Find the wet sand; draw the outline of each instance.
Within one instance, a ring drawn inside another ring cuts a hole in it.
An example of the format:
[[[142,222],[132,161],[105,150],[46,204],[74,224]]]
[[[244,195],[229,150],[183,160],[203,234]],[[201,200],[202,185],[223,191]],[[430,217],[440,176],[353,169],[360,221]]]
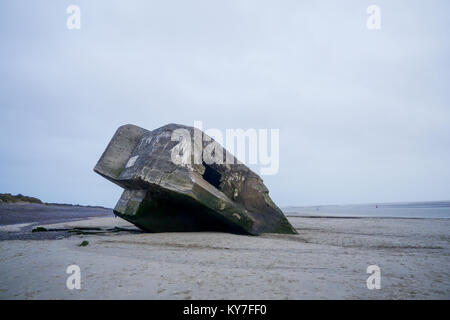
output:
[[[66,232],[57,231],[44,233],[31,233],[32,229],[40,225],[62,222],[77,221],[92,217],[114,217],[112,209],[100,207],[69,205],[47,204],[23,203],[0,203],[0,240],[51,239],[58,239],[70,235]]]
[[[56,204],[15,203],[15,204],[6,203],[0,203],[0,225],[5,225],[25,223],[31,223],[35,224],[42,223],[52,223],[83,219],[88,217],[105,216],[114,216],[112,209],[100,207]]]
[[[258,237],[209,232],[199,233],[143,233],[119,218],[104,217],[44,225],[49,229],[62,229],[87,228],[83,234],[76,233],[58,240],[0,240],[0,299],[303,299],[450,299],[450,219],[323,218],[288,217],[300,235],[281,235],[269,234]],[[75,263],[81,268],[81,290],[69,290],[66,286],[66,267]],[[381,269],[381,290],[368,290],[366,284],[366,267],[377,264]],[[0,226],[0,232],[17,232],[22,226]],[[82,247],[77,246],[84,240],[89,241],[89,245]]]

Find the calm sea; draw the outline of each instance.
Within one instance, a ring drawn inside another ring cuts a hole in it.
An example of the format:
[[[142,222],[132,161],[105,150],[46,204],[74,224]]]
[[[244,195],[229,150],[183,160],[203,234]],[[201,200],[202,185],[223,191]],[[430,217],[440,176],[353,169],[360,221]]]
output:
[[[330,205],[318,206],[296,207],[287,207],[283,208],[283,212],[287,215],[312,216],[360,217],[389,217],[412,218],[450,218],[450,201],[437,201],[433,202],[421,202],[399,203],[362,204],[348,205]]]

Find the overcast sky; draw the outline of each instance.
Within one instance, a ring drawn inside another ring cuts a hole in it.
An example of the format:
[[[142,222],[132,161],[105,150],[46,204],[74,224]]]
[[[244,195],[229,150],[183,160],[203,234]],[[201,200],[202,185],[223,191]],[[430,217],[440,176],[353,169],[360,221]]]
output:
[[[283,1],[210,0],[198,1],[103,1],[99,0],[43,1],[2,0],[0,8],[0,192],[20,193],[38,197],[45,201],[114,206],[123,190],[91,171],[117,127],[128,122],[151,130],[171,122],[193,126],[194,120],[202,120],[204,128],[280,128],[280,169],[277,175],[263,177],[273,199],[279,206],[403,201],[450,200],[450,64],[450,1],[375,1]],[[68,30],[66,9],[71,3],[81,7],[81,30]],[[372,4],[380,5],[381,13],[381,30],[368,30],[366,8]]]

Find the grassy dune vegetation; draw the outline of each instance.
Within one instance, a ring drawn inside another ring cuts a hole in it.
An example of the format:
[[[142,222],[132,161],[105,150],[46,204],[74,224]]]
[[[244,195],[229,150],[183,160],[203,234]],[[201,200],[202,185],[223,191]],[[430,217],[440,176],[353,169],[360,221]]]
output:
[[[42,201],[36,198],[22,195],[22,194],[13,195],[8,193],[3,193],[1,194],[0,195],[0,203],[38,203],[42,204]]]

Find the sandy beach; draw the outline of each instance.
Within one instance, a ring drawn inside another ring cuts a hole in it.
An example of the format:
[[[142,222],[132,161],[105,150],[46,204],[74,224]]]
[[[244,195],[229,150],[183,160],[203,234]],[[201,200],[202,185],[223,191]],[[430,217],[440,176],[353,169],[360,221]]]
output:
[[[289,217],[289,220],[298,231],[299,235],[282,235],[268,234],[258,237],[209,232],[195,233],[143,233],[121,219],[112,217],[96,217],[54,224],[42,224],[46,229],[68,230],[76,228],[87,231],[54,239],[34,240],[0,240],[0,299],[7,299],[450,299],[450,248],[449,241],[450,219],[344,218]],[[66,267],[77,264],[81,271],[81,290],[69,290],[66,286]],[[368,290],[366,284],[368,265],[378,265],[381,270],[381,290]],[[12,234],[26,228],[28,224],[0,225],[0,233]],[[90,241],[88,246],[80,247],[82,240]]]

